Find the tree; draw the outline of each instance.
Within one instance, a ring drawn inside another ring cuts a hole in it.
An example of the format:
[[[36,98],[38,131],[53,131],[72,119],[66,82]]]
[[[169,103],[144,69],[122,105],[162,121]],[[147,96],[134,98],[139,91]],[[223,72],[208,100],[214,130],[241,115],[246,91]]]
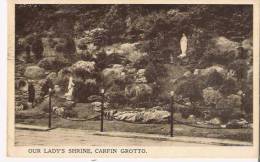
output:
[[[125,5],[111,5],[107,13],[105,14],[104,19],[100,22],[100,26],[108,30],[108,38],[111,39],[107,42],[113,43],[118,41],[121,40],[121,37],[124,32],[125,32],[126,28],[125,17],[126,19],[125,9],[126,9]]]
[[[42,54],[44,49],[43,46],[43,42],[42,44],[41,36],[40,38],[37,34],[37,37],[36,35],[32,43],[32,51],[34,54],[36,58],[37,60],[38,58],[38,60],[42,58]]]
[[[72,37],[68,36],[66,36],[65,40],[66,38],[64,49],[64,53],[68,55],[71,55],[75,53],[76,52],[76,48],[75,43]]]

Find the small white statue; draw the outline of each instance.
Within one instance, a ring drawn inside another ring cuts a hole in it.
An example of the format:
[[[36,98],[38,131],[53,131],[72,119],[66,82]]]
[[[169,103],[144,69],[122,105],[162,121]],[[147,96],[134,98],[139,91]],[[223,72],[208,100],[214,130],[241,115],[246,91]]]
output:
[[[69,78],[68,91],[65,95],[66,99],[68,100],[72,100],[72,97],[75,83],[74,85],[73,81],[73,77],[71,75]]]
[[[180,41],[181,53],[178,57],[178,58],[182,58],[186,57],[187,45],[187,38],[184,32],[182,35],[182,37]]]

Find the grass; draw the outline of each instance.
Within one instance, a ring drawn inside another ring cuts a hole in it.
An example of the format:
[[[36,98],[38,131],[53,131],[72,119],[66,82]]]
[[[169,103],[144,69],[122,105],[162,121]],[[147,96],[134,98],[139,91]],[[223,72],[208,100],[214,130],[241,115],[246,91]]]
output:
[[[202,137],[228,139],[252,142],[252,133],[253,133],[252,129],[215,129],[195,128],[188,126],[176,124],[174,126],[174,136],[183,136]],[[112,121],[104,120],[104,130],[108,132],[118,131],[123,132],[132,132],[141,133],[154,134],[169,135],[170,129],[170,124],[142,124],[130,123],[119,121]],[[91,130],[100,131],[100,121],[72,121],[60,118],[55,117],[52,119],[53,127],[57,127],[75,129]],[[48,125],[48,118],[44,117],[43,118],[33,119],[17,119],[16,122],[20,123],[37,125],[46,126]]]

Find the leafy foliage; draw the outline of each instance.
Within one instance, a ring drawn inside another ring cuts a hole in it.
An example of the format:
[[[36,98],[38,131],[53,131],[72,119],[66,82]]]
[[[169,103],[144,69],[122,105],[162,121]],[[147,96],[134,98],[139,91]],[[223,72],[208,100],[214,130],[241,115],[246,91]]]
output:
[[[225,80],[220,88],[220,92],[225,95],[227,95],[235,93],[238,91],[238,86],[235,80],[231,79],[227,79],[229,80]]]
[[[229,69],[231,69],[235,71],[238,79],[240,80],[247,77],[248,64],[247,64],[246,60],[238,59],[240,60],[236,60],[232,62],[229,66]]]
[[[203,85],[201,85],[200,81],[198,79],[194,78],[191,78],[187,80],[182,83],[177,87],[175,92],[176,92],[177,95],[182,95],[183,98],[189,98],[191,102],[194,102],[199,100],[202,99],[202,89]]]
[[[42,54],[44,49],[43,48],[43,44],[41,38],[39,36],[35,36],[35,37],[32,43],[32,51],[35,55],[36,59],[40,59],[42,58]]]
[[[209,75],[206,81],[206,84],[209,86],[218,86],[222,84],[224,80],[221,74],[216,71],[215,71]]]

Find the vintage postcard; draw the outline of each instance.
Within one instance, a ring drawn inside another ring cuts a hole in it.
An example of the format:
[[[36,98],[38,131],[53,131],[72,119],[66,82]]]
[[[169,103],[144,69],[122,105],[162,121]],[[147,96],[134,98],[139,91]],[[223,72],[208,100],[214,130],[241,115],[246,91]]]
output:
[[[107,0],[9,0],[8,5],[8,141],[7,155],[11,157],[74,157],[97,158],[190,158],[194,157],[209,158],[257,158],[259,150],[259,2],[255,0],[233,0],[159,1],[155,0],[147,1],[135,0],[131,1]]]

